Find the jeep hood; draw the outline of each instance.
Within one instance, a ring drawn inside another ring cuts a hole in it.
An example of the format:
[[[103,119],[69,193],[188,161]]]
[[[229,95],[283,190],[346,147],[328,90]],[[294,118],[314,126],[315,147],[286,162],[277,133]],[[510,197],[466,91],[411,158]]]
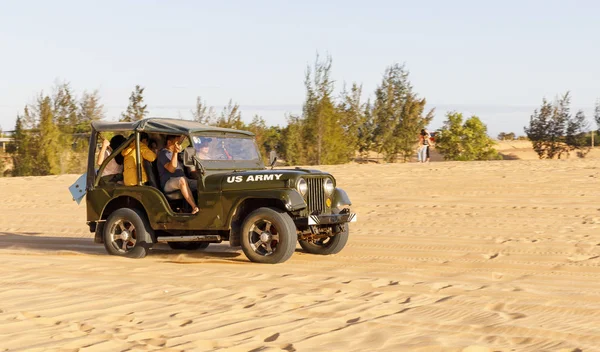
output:
[[[206,181],[206,185],[212,188],[218,185],[222,191],[239,190],[275,189],[282,188],[294,188],[299,177],[312,177],[327,176],[331,177],[331,174],[317,170],[298,169],[255,170],[236,172],[220,173],[207,176]]]

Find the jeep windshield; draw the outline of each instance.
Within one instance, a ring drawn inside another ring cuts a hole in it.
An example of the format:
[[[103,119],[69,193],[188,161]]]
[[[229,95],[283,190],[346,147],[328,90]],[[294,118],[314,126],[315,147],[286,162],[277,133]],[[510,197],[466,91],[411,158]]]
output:
[[[193,146],[196,152],[196,156],[209,168],[227,169],[232,168],[265,168],[253,138],[234,136],[227,136],[198,135],[194,134],[192,137]]]
[[[246,161],[259,160],[260,157],[257,151],[253,138],[218,137],[198,136],[193,136],[193,141],[197,156],[202,160],[211,160],[215,161],[220,160]]]

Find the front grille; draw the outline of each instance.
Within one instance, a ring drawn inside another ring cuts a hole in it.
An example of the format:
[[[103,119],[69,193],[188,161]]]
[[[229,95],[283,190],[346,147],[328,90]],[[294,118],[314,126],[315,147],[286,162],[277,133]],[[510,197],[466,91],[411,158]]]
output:
[[[306,195],[306,199],[308,207],[309,214],[319,214],[324,213],[326,208],[324,187],[323,186],[324,182],[324,178],[308,178],[307,180],[308,190]]]

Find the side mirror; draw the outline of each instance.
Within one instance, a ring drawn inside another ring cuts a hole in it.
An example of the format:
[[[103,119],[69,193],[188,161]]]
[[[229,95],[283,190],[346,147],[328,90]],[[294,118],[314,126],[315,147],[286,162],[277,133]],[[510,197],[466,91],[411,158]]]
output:
[[[192,147],[188,147],[184,149],[183,162],[184,166],[188,167],[192,170],[190,171],[196,171],[198,168],[200,172],[203,176],[205,173],[205,169],[199,159],[196,155],[196,150]]]
[[[277,154],[275,150],[271,150],[269,154],[269,164],[272,170],[275,165],[277,161]]]

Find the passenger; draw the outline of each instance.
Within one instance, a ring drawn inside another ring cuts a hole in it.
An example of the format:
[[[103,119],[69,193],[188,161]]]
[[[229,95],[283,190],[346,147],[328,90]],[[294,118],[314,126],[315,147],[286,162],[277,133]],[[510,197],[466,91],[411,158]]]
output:
[[[181,145],[181,137],[176,135],[168,135],[166,138],[166,147],[159,151],[157,165],[161,186],[165,193],[170,193],[179,189],[192,209],[192,214],[196,214],[200,211],[193,198],[193,194],[197,189],[197,181],[186,177],[182,165],[178,161],[177,154],[182,150]]]
[[[123,163],[124,159],[122,155],[120,154],[115,156],[112,160],[110,160],[102,172],[101,177],[109,176],[113,175],[114,177],[110,180],[113,182],[121,182],[123,179],[122,172],[123,174]],[[126,140],[124,136],[120,135],[115,135],[110,139],[110,143],[107,139],[103,139],[101,149],[98,155],[97,161],[97,165],[101,166],[104,161],[112,152],[120,147],[122,143]]]
[[[137,175],[136,154],[135,141],[132,141],[130,145],[123,150],[122,154],[124,157],[124,184],[128,186],[133,186],[138,184]],[[142,132],[140,135],[140,154],[142,159],[152,162],[156,159],[156,154],[149,149],[147,145],[149,138],[147,133]],[[142,175],[142,185],[149,181],[143,167],[141,171]]]
[[[148,145],[151,150],[156,154],[158,154],[159,150],[158,149],[158,142],[154,139],[150,139]]]

